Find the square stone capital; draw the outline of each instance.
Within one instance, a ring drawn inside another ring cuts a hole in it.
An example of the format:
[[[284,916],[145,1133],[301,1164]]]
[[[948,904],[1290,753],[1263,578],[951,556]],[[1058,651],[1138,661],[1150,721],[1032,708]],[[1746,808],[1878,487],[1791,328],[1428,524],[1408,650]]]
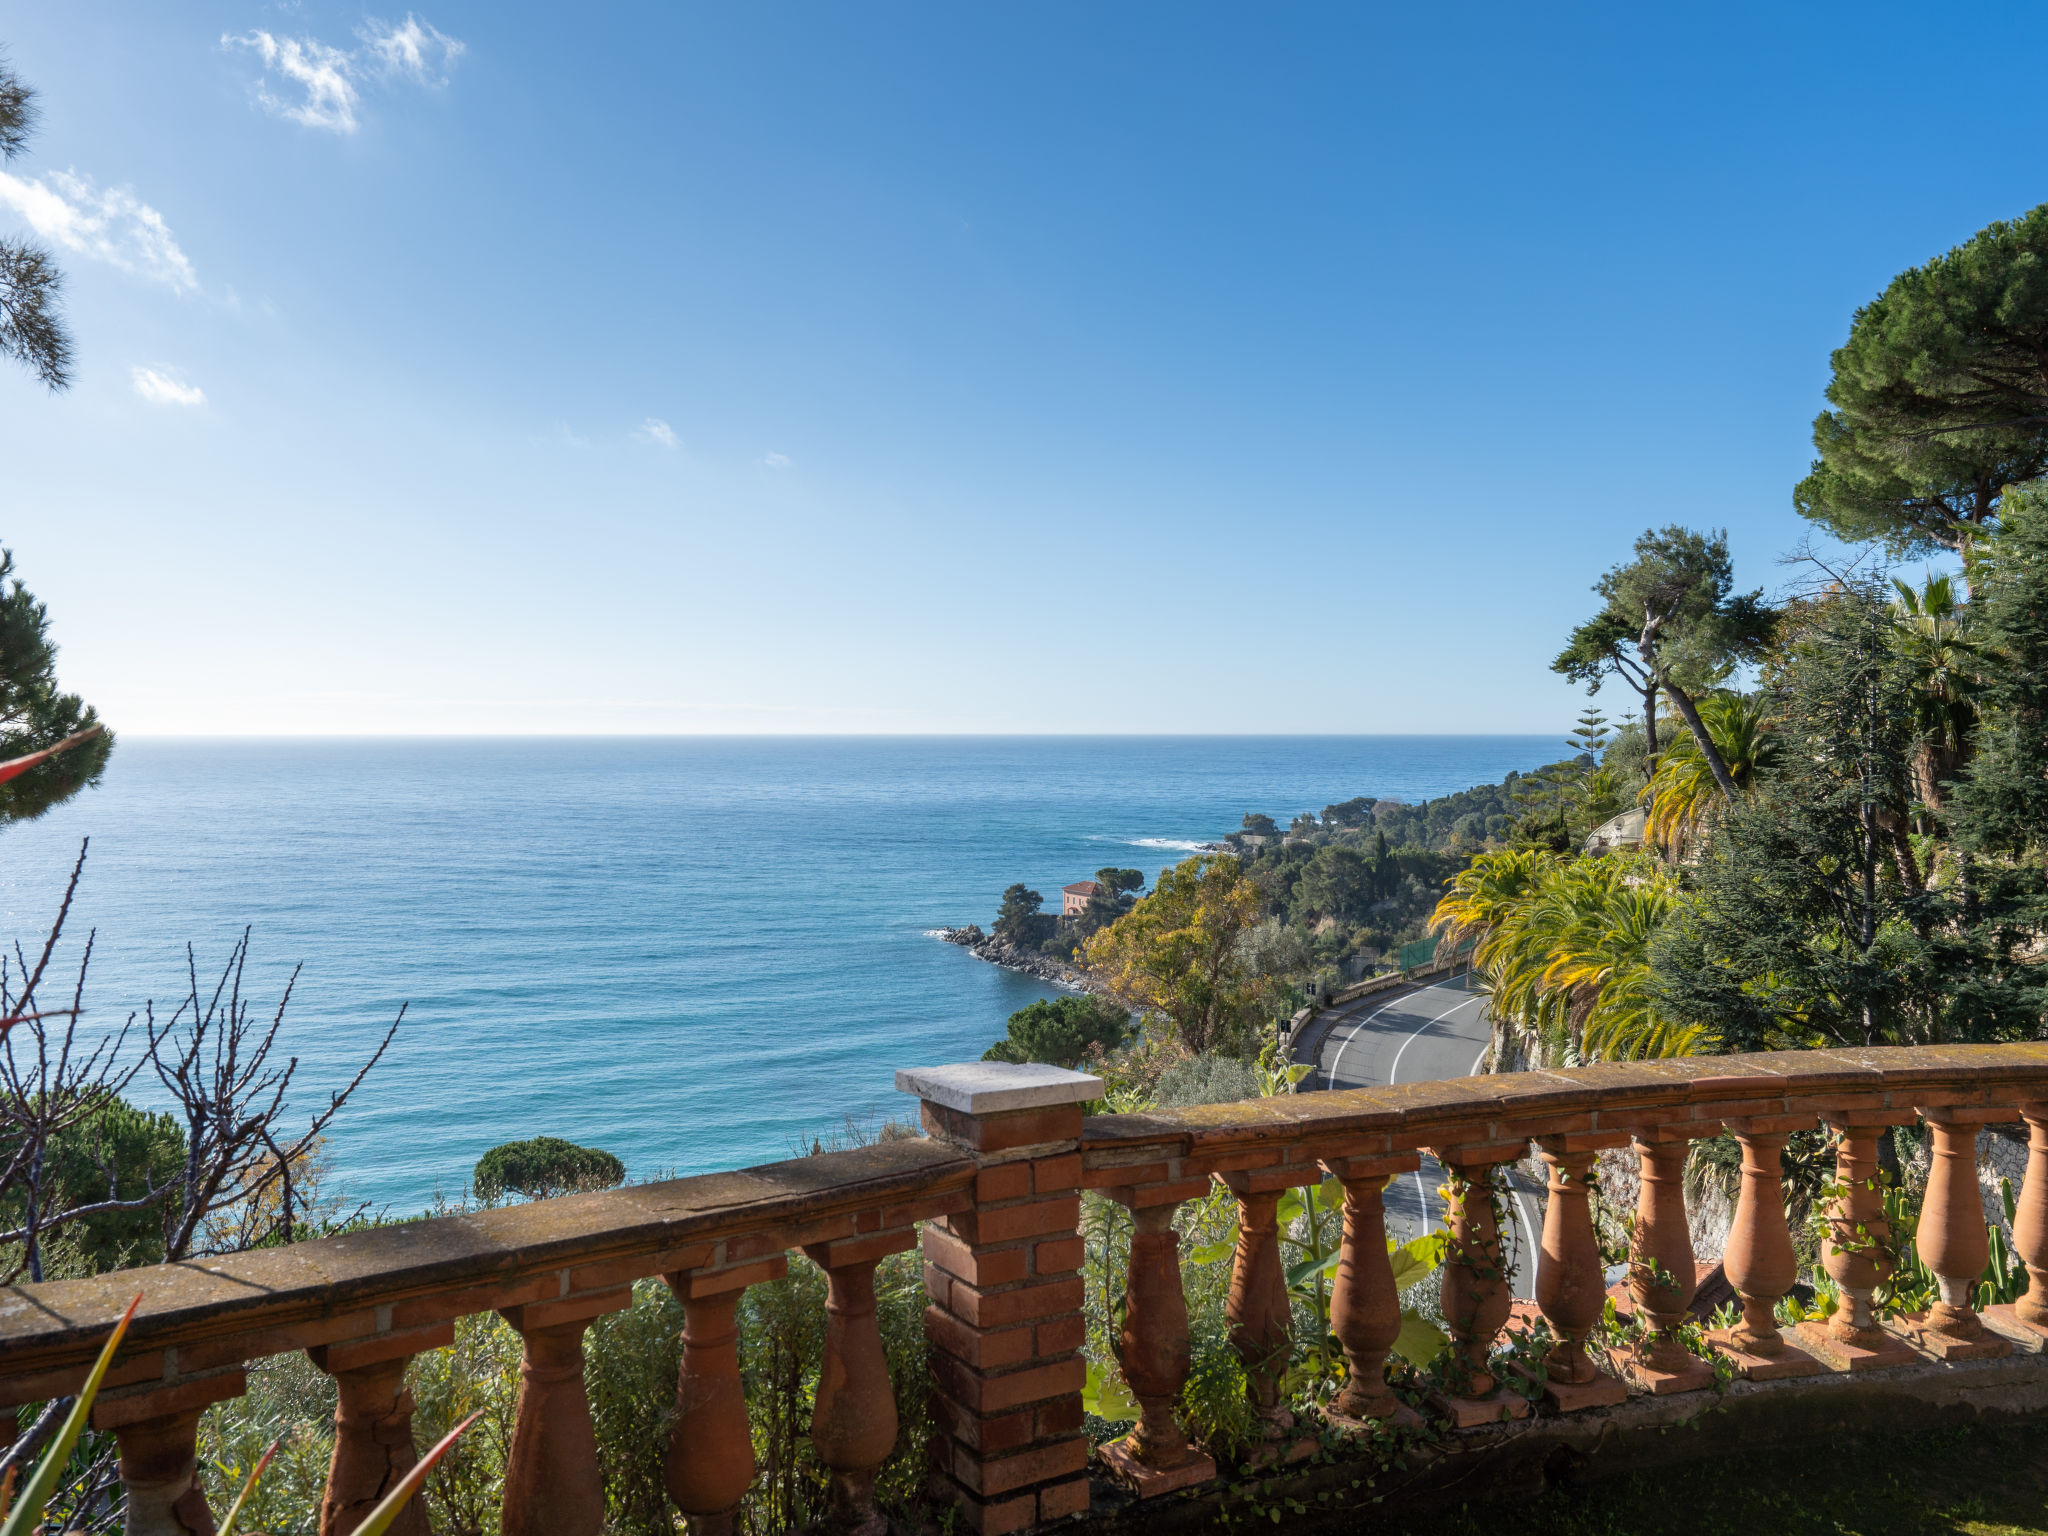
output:
[[[1103,1096],[1104,1085],[1098,1077],[1048,1065],[978,1062],[899,1070],[895,1073],[896,1090],[964,1114],[974,1116],[1087,1102]]]

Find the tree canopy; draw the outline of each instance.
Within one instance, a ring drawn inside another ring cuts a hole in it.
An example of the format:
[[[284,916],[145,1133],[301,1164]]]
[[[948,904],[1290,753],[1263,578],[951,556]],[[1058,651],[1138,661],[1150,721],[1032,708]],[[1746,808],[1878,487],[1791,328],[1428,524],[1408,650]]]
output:
[[[1948,253],[1898,275],[1874,301],[1855,312],[1847,342],[1833,353],[1828,409],[1813,423],[1817,460],[1793,493],[1797,511],[1848,542],[1880,541],[1895,555],[1960,548],[1994,524],[2008,487],[2038,478],[2048,469],[2048,204],[2012,221],[1994,223]]]
[[[1242,1044],[1259,1018],[1265,989],[1240,952],[1239,939],[1263,918],[1261,892],[1232,855],[1194,857],[1162,873],[1152,892],[1117,921],[1088,940],[1085,951],[1087,966],[1107,979],[1113,991],[1136,1006],[1154,1010],[1168,1017],[1187,1048],[1196,1052]]]
[[[1603,607],[1573,631],[1551,668],[1595,692],[1609,677],[1620,677],[1638,694],[1651,767],[1658,749],[1658,703],[1660,694],[1673,702],[1719,786],[1732,797],[1736,788],[1695,706],[1693,695],[1721,681],[1737,663],[1755,658],[1770,637],[1775,617],[1758,592],[1736,594],[1725,530],[1708,535],[1673,525],[1645,531],[1634,543],[1634,559],[1614,566],[1594,585]]]
[[[616,1156],[599,1149],[582,1147],[559,1138],[544,1136],[500,1145],[485,1153],[475,1166],[472,1183],[479,1199],[497,1199],[509,1192],[535,1199],[616,1186],[625,1179],[625,1166]]]
[[[47,251],[30,240],[0,238],[0,354],[23,364],[52,391],[67,388],[70,382],[73,348],[59,309],[62,275]],[[34,130],[38,114],[34,92],[0,56],[0,164],[11,164],[23,151]]]
[[[1111,1051],[1122,1045],[1129,1035],[1130,1014],[1107,999],[1092,995],[1064,995],[1056,998],[1037,1000],[1009,1016],[1006,1038],[995,1043],[984,1053],[983,1060],[1018,1063],[1033,1062],[1075,1069],[1093,1045]]]
[[[60,690],[55,671],[57,649],[50,637],[47,608],[16,578],[13,552],[0,549],[0,760],[38,752],[100,723],[96,713],[81,697]],[[33,819],[100,779],[113,746],[113,733],[102,729],[100,733],[0,784],[0,823]]]

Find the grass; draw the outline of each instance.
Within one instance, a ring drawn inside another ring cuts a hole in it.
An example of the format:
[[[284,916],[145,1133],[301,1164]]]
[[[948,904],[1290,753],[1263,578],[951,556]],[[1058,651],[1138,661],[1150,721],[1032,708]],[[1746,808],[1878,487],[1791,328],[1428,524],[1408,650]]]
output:
[[[1915,1536],[1915,1532],[1981,1536],[2048,1536],[2048,1422],[1935,1430],[1910,1436],[1873,1436],[1719,1457],[1552,1493],[1519,1505],[1480,1505],[1397,1518],[1381,1529],[1404,1536],[1717,1536],[1804,1536]]]

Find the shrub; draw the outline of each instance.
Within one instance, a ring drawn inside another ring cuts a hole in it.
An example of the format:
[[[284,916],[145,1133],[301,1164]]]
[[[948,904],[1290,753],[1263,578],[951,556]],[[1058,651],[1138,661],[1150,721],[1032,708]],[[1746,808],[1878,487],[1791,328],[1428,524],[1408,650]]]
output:
[[[488,1151],[475,1166],[472,1185],[479,1200],[497,1200],[509,1191],[537,1199],[568,1193],[609,1188],[625,1180],[624,1164],[614,1155],[598,1149],[581,1147],[561,1139],[547,1136],[503,1144]]]

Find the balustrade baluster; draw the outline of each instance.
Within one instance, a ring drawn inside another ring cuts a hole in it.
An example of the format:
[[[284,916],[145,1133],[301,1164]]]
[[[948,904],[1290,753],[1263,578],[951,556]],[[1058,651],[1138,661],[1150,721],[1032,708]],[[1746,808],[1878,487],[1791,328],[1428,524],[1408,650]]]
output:
[[[1630,1370],[1647,1389],[1659,1394],[1698,1389],[1712,1383],[1713,1367],[1692,1354],[1677,1336],[1677,1329],[1689,1320],[1689,1307],[1697,1288],[1697,1271],[1684,1198],[1684,1170],[1691,1138],[1702,1133],[1695,1121],[1669,1132],[1639,1132],[1633,1140],[1640,1159],[1639,1197],[1628,1293],[1655,1331],[1640,1347]]]
[[[889,1525],[874,1503],[875,1475],[894,1447],[899,1427],[895,1400],[876,1314],[875,1271],[880,1252],[833,1265],[832,1243],[808,1247],[805,1252],[826,1271],[828,1287],[825,1345],[811,1434],[821,1460],[831,1471],[827,1528],[839,1536],[883,1536]],[[915,1244],[915,1233],[903,1233],[900,1240],[891,1237],[892,1252]]]
[[[1134,1206],[1124,1322],[1117,1340],[1123,1374],[1141,1408],[1141,1419],[1129,1435],[1103,1449],[1104,1459],[1147,1494],[1158,1493],[1214,1476],[1213,1460],[1190,1444],[1173,1411],[1191,1367],[1191,1350],[1177,1234],[1172,1222],[1176,1204]]]
[[[1238,1238],[1226,1307],[1230,1343],[1244,1365],[1253,1411],[1267,1424],[1270,1438],[1292,1425],[1280,1402],[1280,1381],[1289,1362],[1292,1341],[1290,1300],[1279,1250],[1277,1207],[1282,1190],[1238,1193]]]
[[[1387,1158],[1342,1160],[1325,1164],[1344,1184],[1342,1249],[1331,1299],[1331,1326],[1346,1353],[1347,1381],[1331,1405],[1330,1417],[1343,1424],[1362,1426],[1363,1421],[1390,1418],[1413,1424],[1420,1417],[1396,1396],[1385,1380],[1385,1364],[1401,1328],[1399,1301],[1387,1245],[1383,1192],[1391,1177],[1414,1169],[1420,1161],[1415,1154]]]
[[[123,1423],[113,1429],[120,1448],[119,1472],[125,1495],[124,1536],[214,1536],[217,1527],[196,1476],[196,1434],[202,1407],[181,1412]]]
[[[1977,1174],[1977,1145],[1981,1125],[2007,1112],[1980,1108],[1928,1107],[1921,1110],[1933,1137],[1929,1177],[1914,1241],[1920,1260],[1937,1277],[1938,1297],[1923,1318],[1902,1319],[1893,1327],[1925,1350],[1947,1360],[1993,1358],[2011,1352],[2009,1341],[1985,1329],[1974,1306],[1975,1291],[1989,1259],[1988,1233]]]
[[[1803,1322],[1797,1332],[1808,1348],[1839,1369],[1858,1370],[1919,1361],[1916,1351],[1879,1325],[1873,1310],[1874,1292],[1890,1275],[1894,1266],[1885,1248],[1890,1230],[1876,1182],[1879,1137],[1890,1133],[1886,1124],[1849,1124],[1848,1117],[1830,1120],[1837,1130],[1835,1195],[1826,1208],[1822,1253],[1823,1267],[1839,1288],[1841,1304],[1823,1326]]]
[[[1513,1308],[1506,1247],[1495,1202],[1492,1166],[1517,1159],[1524,1149],[1492,1146],[1481,1148],[1447,1147],[1436,1152],[1448,1175],[1447,1225],[1449,1234],[1440,1304],[1450,1333],[1452,1349],[1464,1378],[1462,1391],[1445,1394],[1441,1403],[1460,1425],[1500,1418],[1503,1407],[1515,1418],[1527,1414],[1528,1402],[1518,1394],[1496,1399],[1499,1382],[1491,1367],[1491,1353]]]
[[[1981,1338],[1984,1331],[1973,1307],[1973,1291],[1989,1259],[1987,1227],[1983,1217],[1977,1174],[1978,1125],[1931,1118],[1927,1121],[1933,1140],[1929,1177],[1914,1243],[1921,1260],[1937,1277],[1938,1296],[1927,1317],[1928,1328],[1954,1339],[1970,1342]]]
[[[1566,1411],[1613,1404],[1626,1400],[1626,1385],[1600,1371],[1586,1352],[1586,1339],[1603,1314],[1606,1300],[1605,1277],[1590,1201],[1596,1158],[1602,1142],[1612,1146],[1627,1138],[1617,1134],[1603,1137],[1557,1136],[1538,1138],[1539,1152],[1548,1169],[1547,1196],[1535,1288],[1537,1304],[1558,1341],[1546,1358],[1547,1395]]]
[[[786,1258],[781,1257],[733,1271],[684,1271],[663,1277],[684,1305],[685,1322],[675,1410],[664,1466],[664,1482],[693,1536],[731,1536],[739,1503],[753,1479],[756,1468],[739,1361],[736,1309],[747,1285],[786,1274]]]
[[[2012,1308],[2018,1321],[2039,1332],[2048,1333],[2048,1103],[2022,1105],[2021,1112],[2030,1133],[2028,1162],[2013,1221],[2014,1248],[2030,1275],[2028,1287]]]
[[[1741,1375],[1755,1380],[1817,1373],[1822,1368],[1810,1355],[1783,1339],[1775,1315],[1777,1305],[1797,1280],[1797,1260],[1785,1213],[1782,1180],[1782,1153],[1790,1130],[1731,1121],[1729,1128],[1741,1148],[1742,1162],[1738,1200],[1723,1257],[1723,1271],[1741,1299],[1743,1319],[1733,1327],[1710,1335],[1715,1344],[1729,1353]]]
[[[504,1309],[502,1314],[523,1337],[521,1378],[502,1504],[503,1536],[596,1536],[603,1524],[605,1501],[584,1374],[584,1333],[597,1316],[632,1305],[631,1288],[564,1302],[538,1303]]]
[[[407,1333],[309,1348],[307,1352],[317,1366],[335,1378],[338,1391],[335,1440],[320,1516],[320,1536],[349,1536],[391,1489],[418,1463],[411,1425],[415,1402],[402,1380],[414,1353],[453,1344],[453,1322]],[[430,1536],[423,1500],[413,1499],[403,1508],[389,1529],[394,1536]]]

